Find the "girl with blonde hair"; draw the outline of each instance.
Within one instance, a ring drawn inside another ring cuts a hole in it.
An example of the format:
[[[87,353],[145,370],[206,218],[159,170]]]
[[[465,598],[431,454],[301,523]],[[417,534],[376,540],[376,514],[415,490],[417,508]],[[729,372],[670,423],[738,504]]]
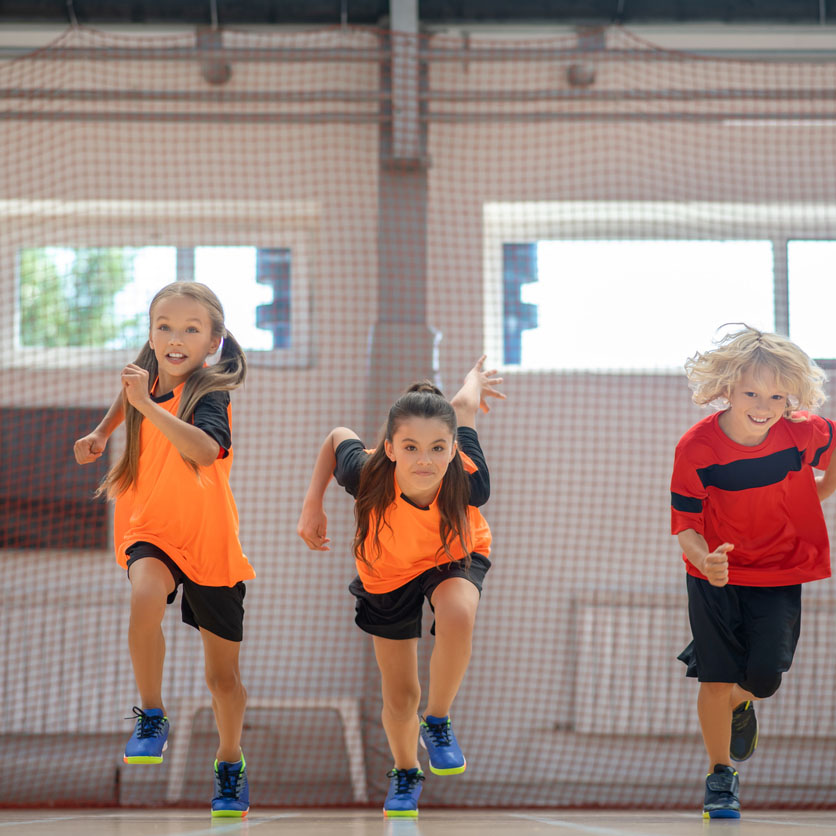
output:
[[[243,635],[245,581],[256,576],[238,540],[238,514],[228,481],[232,460],[229,391],[243,384],[247,366],[242,348],[224,326],[223,309],[215,294],[204,284],[178,281],[161,289],[151,301],[149,338],[135,361],[121,371],[122,392],[99,425],[90,434],[76,441],[73,450],[80,465],[96,460],[104,453],[109,436],[124,418],[127,438],[124,453],[102,481],[99,493],[115,500],[114,530],[117,562],[127,570],[131,586],[129,648],[142,707],[134,707],[135,729],[125,748],[124,761],[130,764],[162,764],[170,726],[161,695],[165,644],[161,625],[167,603],[172,603],[182,584],[182,620],[200,631],[204,649],[205,671],[220,739],[214,768],[215,790],[211,805],[213,817],[245,817],[250,806],[246,766],[240,744],[247,695],[239,673],[239,650]],[[219,361],[211,366],[205,361],[220,349]]]

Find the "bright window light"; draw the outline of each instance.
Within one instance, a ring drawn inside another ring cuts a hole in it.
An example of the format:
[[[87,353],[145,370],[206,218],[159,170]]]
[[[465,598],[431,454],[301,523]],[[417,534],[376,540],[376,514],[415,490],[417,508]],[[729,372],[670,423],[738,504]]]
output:
[[[521,302],[537,305],[537,328],[522,331],[521,369],[538,370],[560,369],[627,370],[679,368],[696,350],[708,348],[724,323],[739,322],[774,331],[773,280],[773,250],[771,241],[745,240],[549,240],[537,242],[537,281],[520,286]]]
[[[789,310],[790,336],[806,353],[815,358],[833,358],[836,354],[836,341],[828,326],[828,316],[836,304],[836,241],[814,240],[788,241],[787,253],[788,265]]]

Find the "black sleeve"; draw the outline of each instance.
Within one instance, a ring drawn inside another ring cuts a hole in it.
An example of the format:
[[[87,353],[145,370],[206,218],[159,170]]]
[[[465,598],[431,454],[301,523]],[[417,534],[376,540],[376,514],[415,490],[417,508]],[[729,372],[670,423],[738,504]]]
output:
[[[490,496],[490,477],[486,462],[475,429],[468,427],[457,427],[457,438],[459,449],[469,457],[477,468],[476,472],[468,474],[470,481],[470,488],[471,492],[469,504],[477,507],[486,503]]]
[[[349,494],[356,497],[362,468],[369,456],[362,443],[357,439],[346,439],[339,444],[335,452],[336,462],[334,473],[336,480]]]
[[[225,458],[228,454],[231,447],[231,433],[228,415],[228,408],[230,401],[229,393],[225,391],[214,391],[205,395],[197,402],[192,417],[192,423],[197,427],[205,432],[218,443],[221,449],[220,458]]]

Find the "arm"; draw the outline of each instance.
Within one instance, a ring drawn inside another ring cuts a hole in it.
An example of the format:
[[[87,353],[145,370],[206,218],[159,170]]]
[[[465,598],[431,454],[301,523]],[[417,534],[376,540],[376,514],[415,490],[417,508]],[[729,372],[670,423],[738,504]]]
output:
[[[122,372],[123,389],[128,402],[160,430],[182,455],[201,466],[209,466],[217,459],[221,448],[217,441],[201,429],[173,415],[153,401],[148,390],[148,372],[134,364],[129,364]]]
[[[812,428],[812,438],[806,446],[812,452],[807,463],[820,472],[814,478],[818,498],[821,502],[836,491],[836,456],[834,456],[834,422],[817,415],[809,415],[804,419]],[[806,449],[804,459],[808,458]]]
[[[494,377],[496,370],[484,371],[483,366],[487,355],[482,355],[471,370],[466,375],[461,389],[454,395],[450,402],[456,413],[457,422],[459,426],[475,428],[475,417],[480,408],[486,414],[490,408],[487,404],[486,397],[507,398],[504,394],[492,388],[503,382],[502,378]]]
[[[97,427],[89,434],[75,441],[73,449],[77,463],[82,464],[90,463],[101,457],[104,452],[109,437],[124,419],[123,398],[121,391]]]
[[[477,507],[485,504],[490,497],[490,477],[485,458],[478,439],[475,429],[466,427],[459,427],[457,433],[457,439],[459,451],[468,457],[476,468],[475,472],[469,472],[469,468],[465,465],[470,485],[470,496],[468,504]]]
[[[325,492],[332,478],[336,463],[335,451],[344,440],[360,438],[351,430],[344,427],[337,427],[330,432],[323,442],[316,460],[297,526],[297,532],[310,549],[323,551],[330,550],[328,545],[330,541],[327,537],[327,519],[323,505]]]
[[[692,529],[686,529],[677,535],[680,546],[689,562],[701,573],[706,577],[711,585],[721,587],[728,583],[728,562],[727,553],[735,547],[729,543],[724,543],[712,552],[703,536]]]

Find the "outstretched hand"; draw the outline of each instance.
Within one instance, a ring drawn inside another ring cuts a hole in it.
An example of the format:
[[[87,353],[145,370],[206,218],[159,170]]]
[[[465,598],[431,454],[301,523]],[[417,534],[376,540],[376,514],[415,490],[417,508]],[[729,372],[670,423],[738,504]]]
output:
[[[497,369],[484,370],[483,366],[487,356],[483,354],[467,374],[464,379],[463,391],[474,392],[478,400],[478,408],[485,413],[491,410],[485,398],[491,397],[504,400],[507,396],[493,387],[503,383],[503,378],[497,376]]]

